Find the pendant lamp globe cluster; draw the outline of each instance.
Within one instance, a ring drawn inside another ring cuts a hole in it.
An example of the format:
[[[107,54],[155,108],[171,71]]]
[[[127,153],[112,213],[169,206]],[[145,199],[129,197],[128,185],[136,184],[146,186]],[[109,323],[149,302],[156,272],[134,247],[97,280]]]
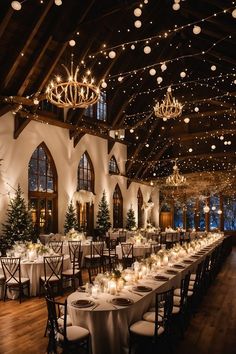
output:
[[[172,95],[171,87],[168,87],[167,92],[164,98],[160,104],[158,101],[154,107],[154,110],[156,117],[161,118],[165,121],[172,118],[172,119],[175,118],[179,117],[182,113],[183,105],[180,103]]]
[[[176,187],[181,186],[186,184],[186,178],[184,176],[180,175],[178,166],[177,165],[177,159],[175,159],[175,163],[173,167],[173,173],[169,176],[168,176],[166,180],[166,184],[171,187]]]

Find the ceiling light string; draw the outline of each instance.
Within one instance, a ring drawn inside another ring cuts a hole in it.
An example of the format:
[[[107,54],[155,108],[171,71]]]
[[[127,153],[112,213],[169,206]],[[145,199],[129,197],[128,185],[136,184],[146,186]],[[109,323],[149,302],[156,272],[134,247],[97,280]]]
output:
[[[194,80],[190,80],[182,82],[175,83],[171,83],[171,86],[176,88],[187,87],[189,87],[186,85],[193,83],[193,84],[197,83],[201,84],[202,80],[204,84],[204,80],[205,81],[215,80],[221,78],[227,78],[231,76],[236,76],[236,73],[228,73],[224,74],[221,74],[217,76],[212,77],[198,78]],[[131,101],[137,97],[137,96],[145,94],[156,93],[154,92],[159,91],[166,90],[169,86],[170,85],[165,85],[165,86],[154,88],[156,89],[149,89],[146,91],[144,91],[136,93]],[[206,85],[208,85],[207,82]]]
[[[92,53],[89,54],[89,58],[92,58],[99,54],[107,54],[107,52],[113,51],[120,48],[124,49],[124,47],[134,44],[137,44],[145,42],[149,42],[158,39],[162,39],[162,38],[166,39],[169,35],[170,34],[175,33],[188,27],[190,27],[200,23],[203,22],[207,21],[224,13],[226,13],[231,11],[236,8],[234,7],[230,7],[206,17],[178,27],[173,29],[167,29],[163,35],[159,34],[156,35],[151,37],[147,37],[139,40],[135,40],[126,42],[107,48],[103,50],[100,50],[96,52]]]
[[[228,36],[225,36],[214,43],[207,49],[193,54],[187,54],[174,58],[163,60],[159,62],[143,67],[135,69],[121,73],[116,74],[109,76],[108,81],[110,81],[110,80],[118,77],[122,77],[124,78],[132,74],[136,74],[142,71],[161,65],[163,62],[167,64],[168,63],[172,63],[176,61],[178,61],[182,59],[185,59],[207,54],[216,46],[220,43],[227,39],[233,37],[230,35],[226,35]]]
[[[210,101],[214,99],[214,100],[220,98],[227,96],[229,96],[229,92],[228,92],[221,95],[211,97],[207,98],[199,99],[200,100],[189,101],[185,103],[185,104],[189,106],[194,105],[197,103],[202,102]],[[125,119],[136,117],[138,117],[142,115],[146,115],[150,114],[151,110],[149,110],[147,111],[138,112],[131,114],[125,114]],[[235,113],[235,109],[232,108],[234,107],[230,107],[230,108],[226,110],[226,112],[230,111],[233,113]],[[135,129],[134,125],[133,127],[128,126],[129,130],[130,128]]]

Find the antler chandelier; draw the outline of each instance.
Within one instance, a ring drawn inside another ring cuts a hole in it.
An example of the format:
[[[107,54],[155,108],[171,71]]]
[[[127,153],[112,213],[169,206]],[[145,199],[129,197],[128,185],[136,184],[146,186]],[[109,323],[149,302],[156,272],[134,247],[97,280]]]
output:
[[[172,96],[171,87],[168,87],[167,92],[164,98],[160,104],[158,101],[154,107],[155,116],[161,118],[165,121],[169,119],[179,117],[182,113],[183,105],[176,99]]]
[[[71,60],[71,66],[70,71],[66,66],[62,64],[68,76],[67,80],[63,81],[60,76],[56,76],[55,80],[51,81],[46,90],[46,97],[50,102],[58,107],[63,108],[86,108],[90,105],[94,104],[98,101],[100,93],[99,87],[95,85],[94,81],[91,77],[91,72],[88,70],[86,74],[87,75],[82,78],[82,82],[78,81],[78,76],[79,68],[77,65],[74,72],[73,57]]]
[[[185,177],[180,175],[179,173],[179,169],[177,165],[177,158],[173,167],[173,171],[172,175],[168,176],[166,180],[166,183],[167,185],[176,187],[182,185],[184,185],[186,183],[186,179]]]

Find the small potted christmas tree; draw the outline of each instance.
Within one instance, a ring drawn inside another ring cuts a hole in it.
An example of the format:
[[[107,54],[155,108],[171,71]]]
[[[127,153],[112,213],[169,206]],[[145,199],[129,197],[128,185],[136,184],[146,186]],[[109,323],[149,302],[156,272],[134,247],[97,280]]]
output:
[[[64,233],[66,234],[71,230],[78,230],[78,224],[76,215],[76,211],[73,205],[72,200],[71,200],[68,206],[68,208],[65,217],[64,229]]]
[[[105,191],[103,191],[103,194],[100,202],[99,203],[99,209],[97,215],[97,227],[100,235],[105,235],[111,226],[110,219],[109,211],[109,207],[106,197]]]
[[[10,199],[9,205],[7,211],[7,217],[6,221],[2,225],[3,232],[2,233],[1,242],[0,240],[2,254],[5,254],[6,250],[12,247],[12,246],[16,241],[21,242],[31,241],[34,242],[37,240],[36,234],[34,229],[32,221],[31,216],[28,210],[21,190],[20,186],[19,184],[16,190],[14,198]]]
[[[132,204],[131,206],[127,213],[126,224],[126,229],[129,230],[134,230],[132,229],[136,228],[136,224],[134,211],[132,207]]]

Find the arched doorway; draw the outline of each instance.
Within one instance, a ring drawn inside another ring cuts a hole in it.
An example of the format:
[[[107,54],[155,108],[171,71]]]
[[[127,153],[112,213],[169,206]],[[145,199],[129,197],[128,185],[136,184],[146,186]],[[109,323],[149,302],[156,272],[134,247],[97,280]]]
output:
[[[57,181],[57,174],[55,164],[51,155],[45,143],[41,143],[34,151],[29,162],[28,169],[28,189],[29,209],[31,213],[33,223],[37,234],[43,233],[58,232],[58,204]]]
[[[78,168],[78,178],[77,191],[81,191],[81,190],[94,193],[94,170],[92,162],[88,153],[86,151],[81,157]],[[89,235],[93,235],[94,227],[94,204],[88,201],[81,203],[77,203],[78,223],[80,228],[84,231]]]
[[[143,226],[143,208],[142,210],[143,202],[143,197],[140,187],[138,190],[137,196],[138,212],[138,228],[144,227]]]
[[[119,185],[117,184],[114,191],[113,196],[113,227],[116,228],[123,228],[123,199]]]

